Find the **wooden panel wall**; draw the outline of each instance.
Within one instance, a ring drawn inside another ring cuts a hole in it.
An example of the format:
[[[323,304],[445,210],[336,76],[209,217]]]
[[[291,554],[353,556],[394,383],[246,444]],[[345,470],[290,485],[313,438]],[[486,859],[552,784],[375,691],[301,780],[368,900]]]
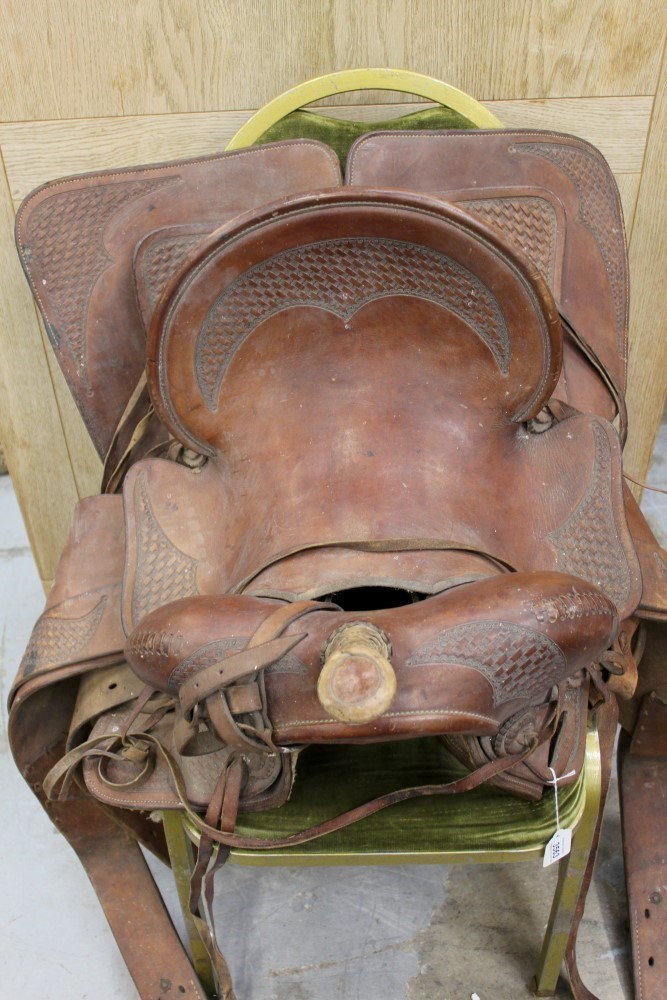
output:
[[[4,0],[0,34],[0,315],[0,432],[45,586],[51,581],[76,499],[97,490],[100,467],[39,323],[13,247],[13,215],[22,198],[36,185],[63,174],[219,151],[254,108],[301,81],[333,70],[369,65],[408,69],[438,77],[484,101],[507,126],[557,128],[583,136],[602,148],[619,180],[630,244],[632,288],[630,406],[631,432],[625,461],[629,472],[641,478],[646,471],[664,402],[667,365],[667,333],[661,307],[664,261],[667,257],[667,69],[664,58],[667,14],[664,0],[509,0],[501,5],[494,0],[365,0],[164,0]],[[356,108],[334,108],[332,113],[367,118],[388,112],[371,105],[399,100],[395,95],[362,93],[344,98]]]

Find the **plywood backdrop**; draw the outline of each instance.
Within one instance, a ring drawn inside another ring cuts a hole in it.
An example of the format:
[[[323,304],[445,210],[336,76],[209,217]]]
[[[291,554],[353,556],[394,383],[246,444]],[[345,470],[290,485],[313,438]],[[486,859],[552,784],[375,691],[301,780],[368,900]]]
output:
[[[100,468],[37,318],[13,245],[13,216],[22,198],[36,185],[63,174],[219,151],[254,109],[302,80],[336,70],[364,66],[389,66],[424,73],[445,80],[484,102],[507,126],[551,128],[573,132],[597,144],[609,159],[621,189],[630,249],[632,287],[629,400],[631,431],[625,458],[628,472],[641,478],[645,474],[664,403],[667,366],[667,328],[662,301],[667,255],[667,67],[665,61],[667,5],[660,0],[486,0],[157,0],[3,0],[0,42],[0,433],[45,586],[51,581],[76,499],[97,490]],[[405,96],[363,93],[343,99],[356,107],[334,112],[364,118],[377,114],[375,103],[405,101]]]

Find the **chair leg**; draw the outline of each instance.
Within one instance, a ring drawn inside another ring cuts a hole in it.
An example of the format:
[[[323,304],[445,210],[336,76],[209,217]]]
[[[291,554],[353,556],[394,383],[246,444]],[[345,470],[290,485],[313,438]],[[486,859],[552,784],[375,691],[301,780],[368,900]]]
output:
[[[208,952],[201,939],[189,907],[190,880],[194,867],[192,844],[186,834],[181,813],[177,810],[165,810],[162,815],[165,835],[170,859],[187,934],[194,968],[209,997],[214,998],[216,994],[214,975]]]
[[[573,835],[571,853],[559,863],[558,879],[547,928],[532,987],[533,994],[540,997],[549,997],[555,994],[577,905],[583,886],[583,881],[592,847],[601,801],[601,769],[600,746],[597,731],[591,730],[587,735],[585,769],[585,803],[582,816]]]

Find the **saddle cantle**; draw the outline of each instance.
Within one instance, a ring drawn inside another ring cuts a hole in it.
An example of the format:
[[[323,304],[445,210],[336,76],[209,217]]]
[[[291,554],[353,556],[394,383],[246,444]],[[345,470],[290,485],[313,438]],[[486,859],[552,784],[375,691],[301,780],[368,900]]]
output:
[[[276,808],[290,796],[298,755],[311,743],[361,743],[437,735],[469,771],[457,790],[488,781],[520,797],[536,800],[551,781],[576,782],[582,765],[586,719],[591,705],[612,718],[616,698],[633,699],[645,618],[657,630],[667,611],[655,540],[623,485],[621,458],[627,345],[627,262],[618,195],[608,167],[593,147],[567,135],[504,131],[372,134],[356,141],[344,179],[330,148],[298,140],[197,160],[73,178],[47,185],[26,200],[16,222],[21,257],[70,387],[100,453],[107,453],[107,494],[81,502],[46,610],[35,627],[13,690],[11,736],[16,759],[41,796],[58,799],[62,825],[73,785],[158,851],[151,809],[185,810],[201,837],[191,905],[199,921],[202,880],[214,845],[273,847],[281,838],[249,844],[235,830],[237,813]],[[365,814],[364,808],[288,838],[290,844],[321,836]],[[230,978],[210,932],[202,930],[226,997],[233,997]],[[576,997],[583,994],[571,949],[569,967]]]

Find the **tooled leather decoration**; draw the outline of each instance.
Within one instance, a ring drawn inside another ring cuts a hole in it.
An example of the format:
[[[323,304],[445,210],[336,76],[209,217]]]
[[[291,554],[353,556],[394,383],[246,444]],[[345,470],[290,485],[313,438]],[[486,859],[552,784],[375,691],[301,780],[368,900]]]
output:
[[[36,258],[39,264],[38,272],[42,283],[52,289],[53,303],[46,327],[55,347],[70,352],[77,376],[89,392],[90,387],[87,372],[87,351],[83,333],[88,305],[94,285],[112,259],[104,247],[104,230],[108,220],[125,205],[143,196],[178,180],[178,177],[149,179],[129,182],[117,181],[102,188],[98,186],[83,191],[79,189],[58,191],[42,201],[38,211],[31,213],[27,225],[23,228],[24,240],[21,246],[22,258],[28,271],[32,270]],[[76,242],[62,238],[64,228],[76,230]],[[33,254],[33,246],[39,250]]]
[[[617,326],[617,343],[619,354],[625,351],[624,339],[627,326],[627,311],[628,307],[623,278],[624,232],[618,197],[613,187],[608,184],[605,168],[598,155],[586,149],[573,146],[569,148],[557,144],[545,143],[536,144],[527,142],[514,145],[517,151],[540,156],[552,161],[562,168],[571,179],[579,194],[581,219],[594,236],[608,272]]]
[[[187,555],[172,543],[161,527],[152,508],[144,477],[139,477],[134,496],[137,521],[138,549],[139,554],[132,603],[134,619],[140,619],[156,608],[175,599],[197,594],[196,573],[197,561]]]
[[[66,203],[41,194],[20,213],[19,238],[26,262],[59,286],[44,307],[56,327],[72,283],[71,265],[87,247],[85,278],[77,286],[66,353],[85,361],[86,317],[116,290],[128,308],[127,275],[132,274],[132,321],[146,323],[146,377],[152,408],[176,444],[129,466],[120,497],[84,500],[63,561],[58,594],[35,628],[16,687],[11,727],[18,760],[39,791],[66,811],[71,790],[133,819],[139,840],[148,840],[144,814],[155,808],[181,809],[200,836],[191,907],[225,999],[234,998],[229,971],[202,917],[205,881],[233,847],[264,850],[308,842],[408,798],[469,790],[485,782],[532,801],[542,796],[552,768],[563,781],[578,781],[589,709],[610,729],[617,697],[630,698],[637,680],[638,616],[661,618],[658,555],[633,510],[629,526],[622,486],[621,454],[606,366],[624,383],[625,253],[613,181],[599,158],[566,136],[514,133],[433,135],[415,158],[402,135],[369,136],[352,150],[344,186],[327,147],[294,141],[232,156],[150,169],[156,191],[178,181],[183,201],[145,206],[146,180],[119,181],[106,175],[74,180]],[[282,806],[291,793],[297,755],[313,744],[399,740],[436,736],[469,771],[451,784],[397,790],[312,828],[271,840],[244,835],[241,814]],[[568,339],[553,291],[559,289],[575,317],[589,315],[571,266],[587,240],[597,251],[581,264],[607,321],[578,332],[584,352]],[[48,762],[23,739],[41,713],[51,732]],[[164,995],[153,969],[132,968],[142,996]],[[72,225],[84,231],[37,235],[72,203]],[[109,290],[96,284],[108,261],[101,232],[116,233]],[[50,684],[63,682],[58,735],[47,700]],[[217,220],[207,202],[237,185],[237,210],[225,194]],[[568,967],[577,1000],[587,996],[575,970],[573,935]],[[104,360],[92,351],[91,385],[104,383]],[[179,947],[163,927],[181,982],[186,983]],[[532,156],[525,181],[516,182],[516,153]],[[643,599],[641,562],[653,568],[651,597]],[[86,206],[92,202],[106,211],[85,229]],[[122,414],[130,396],[127,384],[110,408]],[[119,222],[137,208],[125,246]],[[60,277],[52,247],[64,245],[65,267]],[[63,593],[74,616],[57,617]],[[191,976],[186,996],[202,996]],[[377,603],[354,605],[371,591]],[[126,661],[118,673],[119,641]]]
[[[557,218],[554,207],[546,198],[534,196],[524,196],[512,198],[495,198],[460,200],[459,205],[502,231],[506,237],[535,262],[552,289],[554,287],[556,270]]]
[[[215,409],[220,387],[231,358],[242,342],[268,317],[296,305],[310,305],[328,310],[347,320],[367,302],[386,295],[412,295],[441,303],[468,323],[490,348],[502,373],[507,375],[509,363],[509,341],[504,319],[491,291],[464,267],[443,255],[403,241],[372,239],[347,239],[312,243],[305,247],[283,252],[264,264],[258,264],[230,285],[214,303],[206,318],[197,342],[195,364],[199,386],[209,408]]]
[[[611,458],[607,436],[600,426],[594,421],[595,453],[594,464],[587,492],[573,512],[563,525],[549,535],[558,550],[558,564],[564,571],[599,584],[603,581],[605,589],[620,607],[624,605],[631,585],[627,563],[622,554],[622,547],[614,522],[612,506],[610,467]]]
[[[95,634],[102,618],[109,598],[102,596],[88,613],[76,618],[67,618],[56,615],[43,615],[33,630],[30,640],[19,669],[24,678],[29,676],[34,672],[55,664],[59,665],[69,661],[86,647]]]
[[[480,670],[492,685],[495,701],[507,700],[516,695],[524,695],[530,699],[537,697],[561,677],[565,665],[562,651],[553,640],[532,629],[508,623],[491,621],[458,626],[444,631],[416,652],[406,662],[406,666],[433,663],[456,663]]]

